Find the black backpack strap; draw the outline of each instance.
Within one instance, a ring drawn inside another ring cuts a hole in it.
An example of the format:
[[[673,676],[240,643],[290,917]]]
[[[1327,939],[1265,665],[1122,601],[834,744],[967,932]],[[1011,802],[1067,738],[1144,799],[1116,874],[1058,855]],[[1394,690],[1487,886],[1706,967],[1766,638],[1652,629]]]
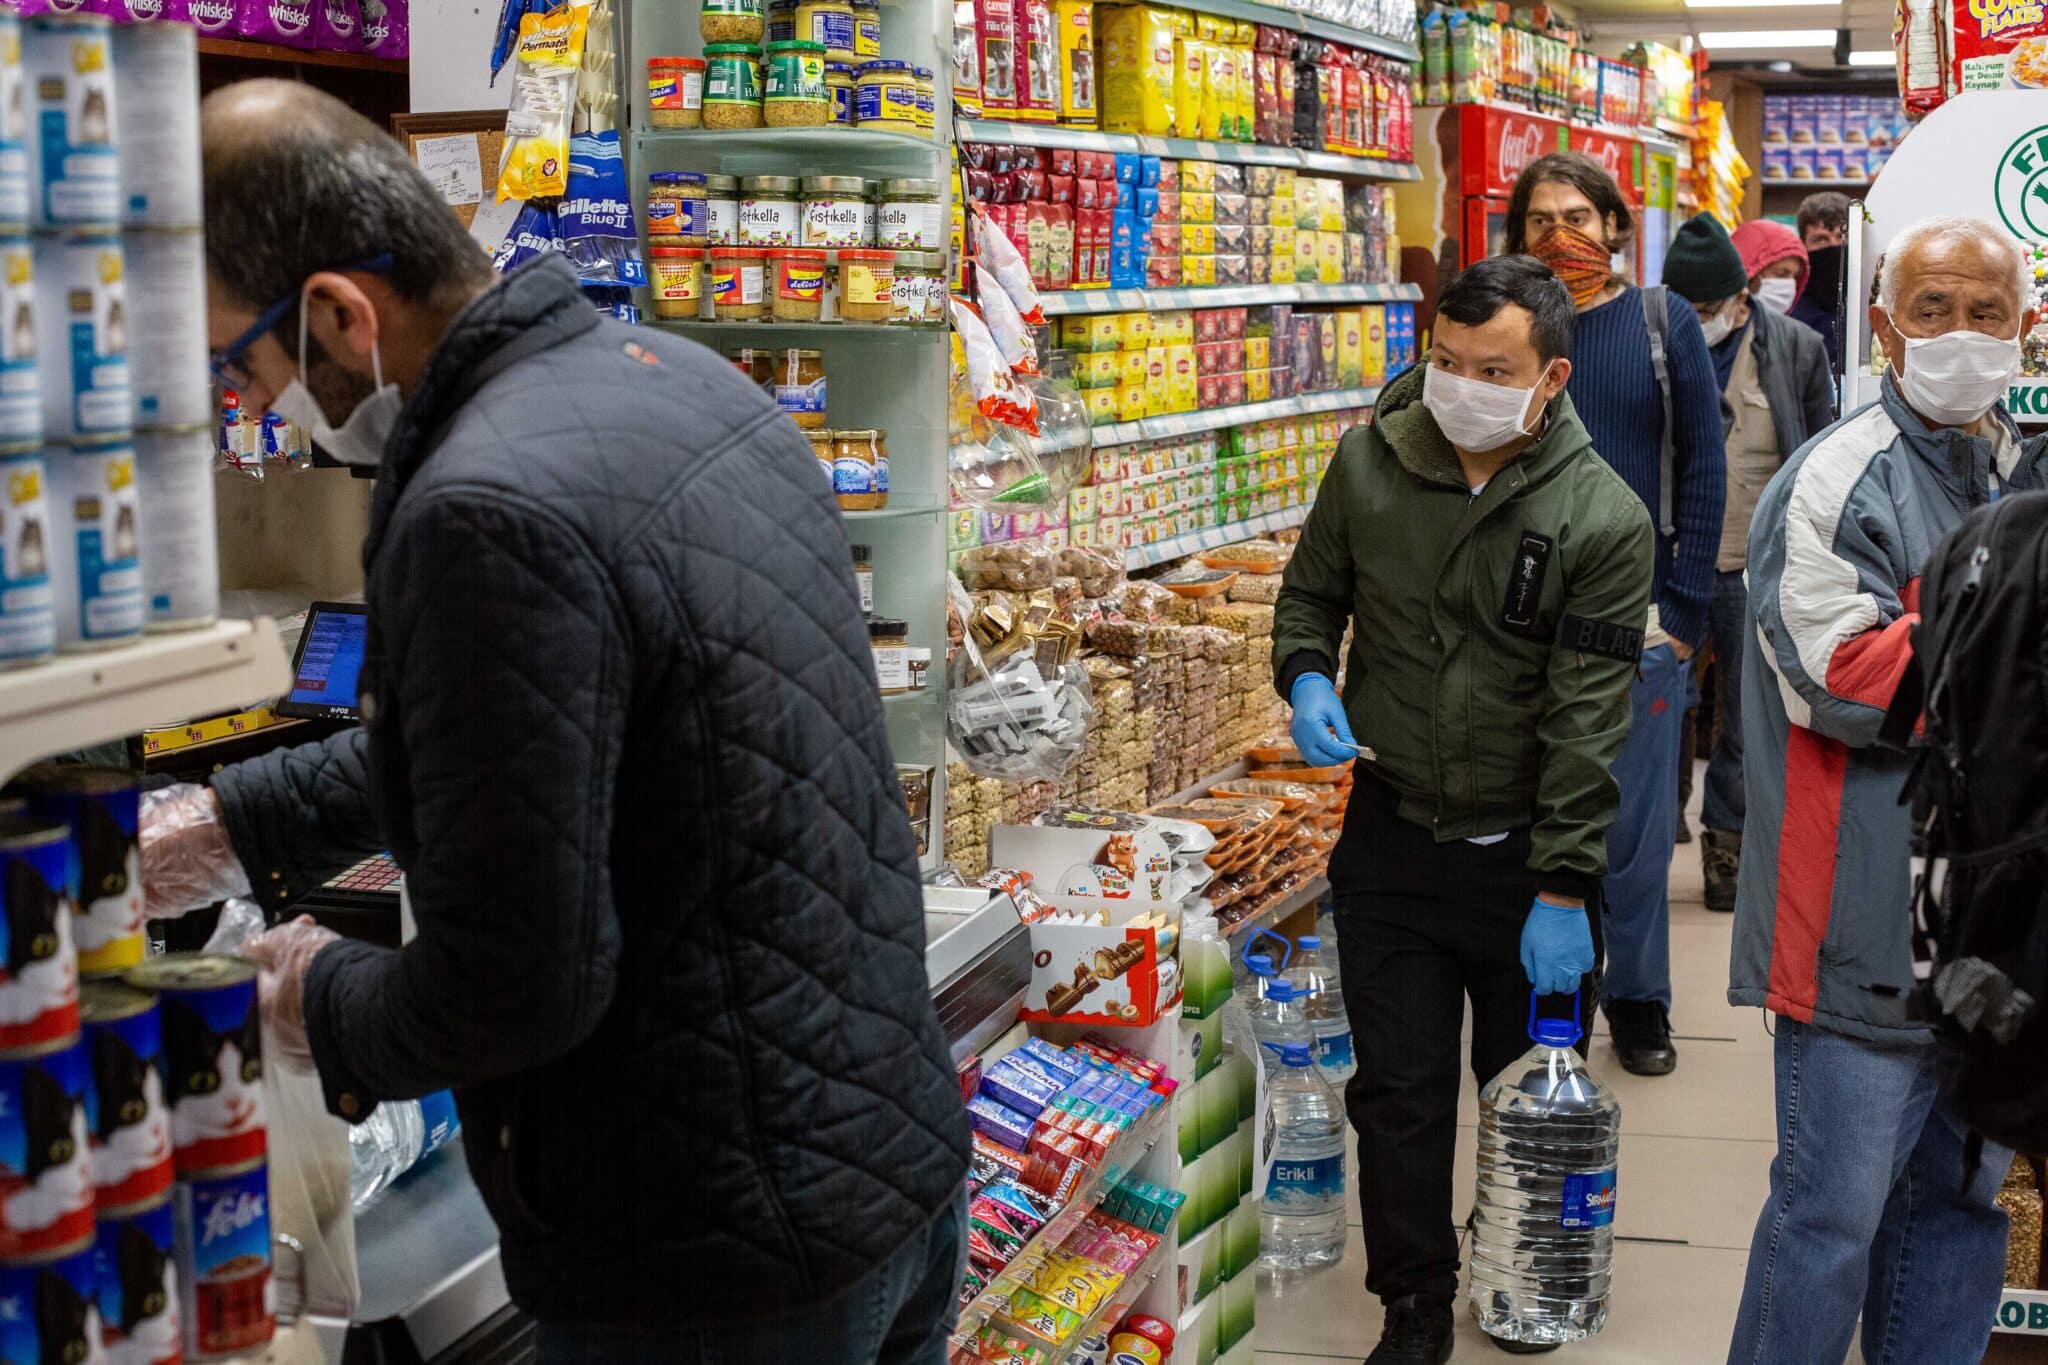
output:
[[[1672,394],[1667,351],[1668,335],[1668,291],[1662,284],[1643,287],[1640,292],[1645,324],[1649,334],[1650,358],[1662,405],[1663,423],[1659,473],[1658,526],[1660,533],[1667,538],[1675,536],[1675,453]]]
[[[1925,708],[1928,686],[1921,650],[1924,642],[1924,627],[1915,627],[1912,632],[1913,651],[1887,710],[1878,735],[1879,744],[1889,748],[1904,749],[1910,746],[1914,730]]]

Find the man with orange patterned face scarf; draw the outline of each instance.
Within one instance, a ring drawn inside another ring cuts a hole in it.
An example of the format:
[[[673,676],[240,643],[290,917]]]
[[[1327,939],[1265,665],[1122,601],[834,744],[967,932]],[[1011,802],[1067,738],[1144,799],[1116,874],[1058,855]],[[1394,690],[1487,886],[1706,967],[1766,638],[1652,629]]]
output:
[[[1611,772],[1623,795],[1619,815],[1608,835],[1608,872],[1601,890],[1607,961],[1601,992],[1618,1060],[1632,1074],[1662,1076],[1677,1065],[1668,1019],[1671,1006],[1668,879],[1677,825],[1677,774],[1689,659],[1705,633],[1714,590],[1725,493],[1724,431],[1719,383],[1695,311],[1687,301],[1662,289],[1638,290],[1613,270],[1612,257],[1629,246],[1634,226],[1631,211],[1613,179],[1591,157],[1565,151],[1537,159],[1518,177],[1509,206],[1506,251],[1530,253],[1550,266],[1572,296],[1578,314],[1568,391],[1599,453],[1643,500],[1658,531],[1651,610],[1639,674],[1631,695],[1632,728]]]

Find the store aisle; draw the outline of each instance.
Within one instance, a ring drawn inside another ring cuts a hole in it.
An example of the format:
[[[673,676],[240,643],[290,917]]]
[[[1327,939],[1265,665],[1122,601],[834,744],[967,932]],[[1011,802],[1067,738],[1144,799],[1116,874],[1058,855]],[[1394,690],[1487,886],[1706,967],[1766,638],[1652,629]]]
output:
[[[1614,1292],[1609,1320],[1600,1336],[1547,1358],[1572,1364],[1697,1365],[1723,1360],[1741,1286],[1750,1234],[1766,1191],[1772,1142],[1771,1040],[1761,1010],[1731,1008],[1725,1000],[1732,917],[1707,911],[1702,903],[1698,845],[1679,846],[1672,874],[1673,1025],[1681,1062],[1672,1077],[1637,1078],[1620,1069],[1599,1022],[1590,1062],[1622,1099],[1624,1131],[1620,1168]],[[1354,1195],[1345,1261],[1326,1272],[1284,1281],[1262,1275],[1257,1321],[1260,1365],[1355,1365],[1378,1339],[1380,1306],[1362,1290],[1363,1250]],[[1474,1176],[1476,1097],[1468,1081],[1461,1103],[1457,1218],[1469,1212]],[[1488,1344],[1460,1302],[1455,1362],[1497,1362],[1511,1359]],[[1988,1362],[2048,1363],[2048,1341],[1996,1340]],[[1697,783],[1692,822],[1697,830]]]

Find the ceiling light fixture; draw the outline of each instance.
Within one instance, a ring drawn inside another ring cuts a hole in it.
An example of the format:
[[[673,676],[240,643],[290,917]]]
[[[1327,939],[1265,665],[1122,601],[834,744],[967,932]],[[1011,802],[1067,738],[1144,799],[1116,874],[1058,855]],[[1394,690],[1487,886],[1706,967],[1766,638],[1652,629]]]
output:
[[[1838,6],[1843,0],[1684,0],[1688,9],[1722,9],[1753,8],[1757,9],[1799,7]]]
[[[1744,49],[1771,49],[1832,48],[1836,41],[1836,29],[1803,29],[1799,30],[1749,30],[1703,31],[1698,36],[1700,44],[1710,52]]]
[[[1868,50],[1856,50],[1849,53],[1847,64],[1852,67],[1889,67],[1895,65],[1895,53],[1891,48]]]

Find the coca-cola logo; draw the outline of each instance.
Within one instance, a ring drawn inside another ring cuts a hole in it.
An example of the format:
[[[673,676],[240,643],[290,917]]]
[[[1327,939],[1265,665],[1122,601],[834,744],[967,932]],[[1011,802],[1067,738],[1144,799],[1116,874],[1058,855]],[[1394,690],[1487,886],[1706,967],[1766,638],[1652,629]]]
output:
[[[1619,180],[1621,175],[1623,156],[1620,144],[1609,142],[1603,142],[1594,147],[1590,147],[1586,150],[1595,158],[1609,175]]]
[[[1546,140],[1544,127],[1536,124],[1524,125],[1519,132],[1516,124],[1504,122],[1502,126],[1498,159],[1502,179],[1514,179],[1532,162],[1544,154]]]

